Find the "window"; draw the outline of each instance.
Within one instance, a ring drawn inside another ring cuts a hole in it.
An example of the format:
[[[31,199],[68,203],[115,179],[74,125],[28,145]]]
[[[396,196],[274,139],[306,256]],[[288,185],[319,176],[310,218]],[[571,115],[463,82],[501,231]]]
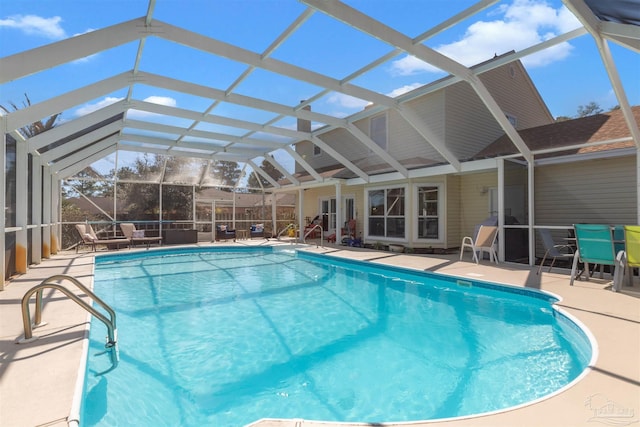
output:
[[[313,147],[313,156],[317,156],[321,155],[322,152],[320,147],[319,146],[314,144]]]
[[[368,236],[373,237],[398,238],[405,239],[405,196],[406,190],[404,187],[396,188],[370,190],[368,193]]]
[[[369,136],[377,145],[386,150],[387,148],[387,118],[386,114],[382,114],[371,118],[370,121],[370,132]]]
[[[440,240],[440,233],[441,223],[440,219],[441,215],[440,211],[441,207],[440,197],[442,193],[438,185],[416,185],[415,189],[417,199],[416,203],[417,211],[417,239]]]
[[[344,211],[345,221],[347,221],[356,217],[355,210],[355,199],[351,196],[347,197],[346,196],[344,200],[345,202],[345,206]]]

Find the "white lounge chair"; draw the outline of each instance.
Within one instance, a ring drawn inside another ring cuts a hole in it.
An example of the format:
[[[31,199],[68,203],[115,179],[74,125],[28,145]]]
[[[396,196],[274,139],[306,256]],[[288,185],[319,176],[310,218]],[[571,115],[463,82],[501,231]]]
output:
[[[488,251],[490,256],[490,261],[498,263],[498,258],[495,249],[495,243],[498,231],[498,227],[492,226],[481,225],[475,238],[475,240],[469,236],[465,236],[462,241],[460,256],[460,260],[462,260],[465,247],[471,248],[473,255],[473,259],[478,265],[479,261],[478,252],[480,253],[480,258],[482,258],[484,249]]]

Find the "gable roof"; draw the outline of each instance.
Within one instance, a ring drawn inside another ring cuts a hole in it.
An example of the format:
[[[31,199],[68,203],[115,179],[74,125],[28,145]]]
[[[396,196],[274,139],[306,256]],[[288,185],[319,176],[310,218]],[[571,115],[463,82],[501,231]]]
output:
[[[579,144],[604,143],[597,145],[589,145],[544,155],[544,157],[572,154],[580,154],[634,147],[635,145],[624,117],[620,109],[608,112],[531,128],[519,131],[521,137],[532,152],[543,150],[574,146]],[[474,156],[471,160],[475,160],[518,154],[509,137],[505,134]],[[640,106],[631,107],[636,123],[640,123]]]

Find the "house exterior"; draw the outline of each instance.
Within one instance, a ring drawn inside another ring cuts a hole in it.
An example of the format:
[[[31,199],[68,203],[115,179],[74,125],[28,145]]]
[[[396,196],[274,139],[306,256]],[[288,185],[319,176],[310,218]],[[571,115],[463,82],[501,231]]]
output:
[[[632,224],[638,223],[637,150],[621,110],[614,110],[610,112],[522,130],[518,133],[535,154],[536,163],[534,175],[534,218],[536,227],[552,228],[557,242],[567,235],[566,227],[579,223]],[[476,158],[507,156],[515,152],[504,136],[477,154]],[[640,106],[633,106],[632,110],[636,123],[640,123]],[[542,256],[541,244],[536,244],[536,253],[538,257]]]
[[[340,152],[355,165],[371,176],[370,182],[363,182],[350,170],[336,162],[311,142],[299,143],[296,150],[315,168],[324,174],[327,185],[306,188],[298,193],[303,217],[310,218],[321,214],[324,233],[343,232],[343,224],[353,217],[357,220],[356,234],[369,244],[398,244],[417,250],[429,248],[447,250],[458,248],[463,237],[473,234],[476,226],[491,216],[506,230],[501,239],[501,259],[533,263],[540,250],[535,240],[535,227],[551,227],[560,236],[565,236],[572,224],[579,222],[633,224],[637,223],[636,148],[621,111],[555,123],[522,64],[517,61],[478,75],[533,155],[535,168],[529,169],[526,161],[468,84],[459,82],[432,91],[421,89],[424,93],[401,104],[416,113],[427,123],[433,137],[463,161],[462,173],[444,167],[442,157],[414,126],[393,110],[365,115],[354,124],[409,171],[409,177],[401,176],[381,158],[354,138],[351,132],[338,128],[322,134],[322,140]],[[640,119],[640,107],[633,107],[637,123]],[[300,180],[304,181],[304,172],[298,169]],[[503,201],[497,196],[503,191]]]
[[[340,152],[374,179],[367,183],[358,183],[358,177],[341,165],[337,165],[311,142],[297,144],[298,151],[314,167],[341,183],[322,187],[305,189],[302,204],[305,218],[320,214],[325,218],[324,224],[330,233],[349,219],[357,218],[357,232],[366,242],[393,243],[415,248],[456,248],[468,230],[468,226],[491,215],[488,199],[489,188],[496,187],[495,161],[483,172],[476,172],[471,176],[464,173],[454,173],[443,165],[446,161],[434,146],[439,143],[460,159],[471,159],[503,135],[504,131],[471,87],[465,82],[450,83],[439,90],[442,80],[431,84],[436,89],[419,96],[407,94],[401,98],[402,106],[418,115],[427,124],[433,144],[427,142],[423,131],[392,110],[369,115],[355,122],[356,126],[396,159],[411,173],[407,178],[391,172],[392,168],[342,128],[322,134],[322,140]],[[513,126],[517,129],[553,124],[553,118],[521,63],[517,61],[478,75]],[[341,192],[339,210],[336,195]]]

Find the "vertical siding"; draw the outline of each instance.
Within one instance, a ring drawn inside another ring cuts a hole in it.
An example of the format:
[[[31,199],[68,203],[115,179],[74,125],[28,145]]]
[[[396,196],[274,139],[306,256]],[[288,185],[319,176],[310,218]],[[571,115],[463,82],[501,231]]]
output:
[[[535,189],[536,195],[535,216],[537,225],[570,225],[578,223],[637,224],[636,156],[629,156],[619,158],[591,160],[571,163],[536,167],[535,172]]]
[[[468,159],[501,136],[504,132],[472,88],[465,82],[461,82],[445,89],[446,97],[446,146],[460,159]]]
[[[475,226],[490,216],[489,207],[490,202],[489,197],[489,192],[483,192],[485,188],[497,187],[497,172],[490,172],[474,173],[460,176],[460,230],[461,236],[470,236],[474,231]],[[461,237],[456,246],[460,246]]]
[[[347,130],[340,128],[325,133],[319,136],[319,138],[348,159],[351,160],[356,160],[364,158],[370,155],[377,157],[369,152],[369,150]],[[336,165],[337,161],[332,157],[323,151],[320,156],[313,156],[307,161],[315,168],[324,168]]]
[[[517,117],[517,129],[523,129],[552,123],[553,119],[538,92],[520,61],[517,61],[479,75],[480,79],[485,85],[504,113]]]
[[[314,144],[309,141],[301,141],[295,145],[295,150],[299,155],[307,160],[311,164],[310,160],[313,158],[313,148]],[[306,173],[305,169],[297,162],[295,162],[295,173]]]
[[[403,118],[399,114],[394,112],[390,117],[390,138],[392,153],[397,158],[401,160],[420,158],[434,159],[438,161],[443,160],[439,153]],[[445,140],[445,135],[444,92],[440,91],[435,93],[429,94],[407,103],[406,107],[414,111],[437,138],[439,143]]]

